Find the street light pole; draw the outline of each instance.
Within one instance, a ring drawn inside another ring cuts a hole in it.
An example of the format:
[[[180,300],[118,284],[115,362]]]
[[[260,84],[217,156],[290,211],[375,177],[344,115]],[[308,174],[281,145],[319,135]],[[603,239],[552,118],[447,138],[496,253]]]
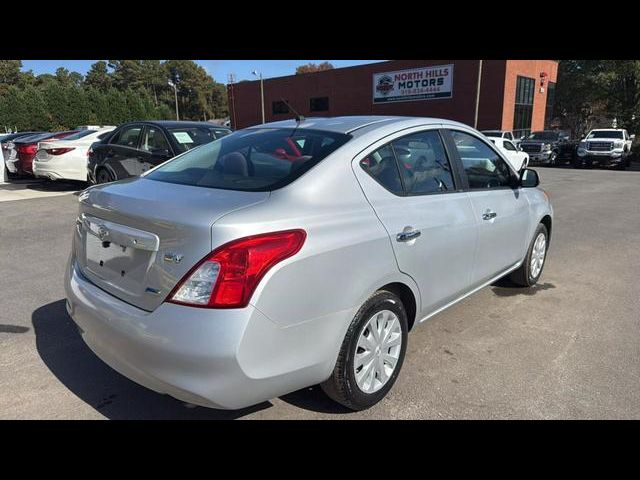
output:
[[[263,125],[265,122],[265,111],[264,96],[263,77],[261,72],[258,72],[255,70],[251,73],[256,76],[259,76],[260,81],[261,101],[262,123]]]
[[[177,88],[176,84],[171,81],[168,81],[168,85],[172,87],[173,87],[174,91],[175,100],[176,118],[176,120],[179,120],[178,100],[177,97]]]

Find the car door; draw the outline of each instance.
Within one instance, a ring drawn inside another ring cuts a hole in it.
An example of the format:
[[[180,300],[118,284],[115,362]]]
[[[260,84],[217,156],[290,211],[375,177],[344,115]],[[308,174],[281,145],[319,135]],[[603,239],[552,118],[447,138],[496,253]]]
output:
[[[523,259],[527,248],[527,235],[530,220],[528,200],[519,189],[513,187],[517,175],[494,148],[472,132],[451,129],[447,132],[450,149],[455,151],[461,166],[461,174],[474,210],[475,222],[478,229],[478,239],[472,278],[474,285],[482,284],[515,265]]]
[[[124,126],[113,135],[106,146],[103,159],[103,163],[114,173],[117,179],[121,179],[142,174],[139,158],[140,154],[138,148],[142,129],[142,125],[134,125]]]
[[[418,318],[423,317],[460,296],[469,289],[477,236],[477,224],[469,197],[459,186],[458,172],[453,169],[438,129],[427,129],[423,129],[411,133],[395,134],[396,138],[377,142],[354,159],[352,166],[367,198],[389,235],[399,269],[413,278],[419,286],[422,308]]]
[[[174,156],[168,140],[164,132],[159,127],[151,125],[145,125],[142,134],[142,138],[140,142],[138,159],[140,164],[140,174],[160,164]]]

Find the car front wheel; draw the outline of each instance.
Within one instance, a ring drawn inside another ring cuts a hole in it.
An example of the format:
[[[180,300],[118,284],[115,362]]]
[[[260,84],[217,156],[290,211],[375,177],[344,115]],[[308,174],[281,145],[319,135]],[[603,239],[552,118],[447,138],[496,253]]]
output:
[[[352,321],[342,344],[332,376],[321,385],[325,393],[335,401],[353,410],[364,410],[374,405],[384,398],[395,382],[402,366],[406,350],[408,327],[406,311],[399,297],[392,292],[381,290],[372,295],[359,310]]]

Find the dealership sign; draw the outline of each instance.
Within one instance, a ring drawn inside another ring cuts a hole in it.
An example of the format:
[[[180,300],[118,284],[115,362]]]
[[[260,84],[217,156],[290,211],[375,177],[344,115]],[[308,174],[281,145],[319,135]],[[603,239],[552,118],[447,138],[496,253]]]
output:
[[[373,74],[373,103],[379,103],[422,100],[446,98],[452,98],[453,70],[453,65],[440,65],[431,67],[415,68],[398,71],[379,73]]]

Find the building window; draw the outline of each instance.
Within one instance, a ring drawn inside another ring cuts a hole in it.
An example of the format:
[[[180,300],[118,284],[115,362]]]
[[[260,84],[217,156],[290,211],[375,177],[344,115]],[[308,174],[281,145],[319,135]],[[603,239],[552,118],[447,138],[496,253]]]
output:
[[[535,85],[535,79],[521,76],[517,76],[517,81],[514,114],[513,131],[516,138],[528,135],[531,131]]]
[[[329,110],[329,97],[317,97],[310,99],[310,112],[320,112]]]
[[[289,108],[285,102],[281,101],[274,101],[272,105],[272,110],[274,115],[277,114],[284,114],[289,113]]]
[[[551,123],[554,117],[554,113],[555,91],[556,83],[552,82],[548,82],[547,93],[546,109],[545,114],[545,129],[550,129]]]

